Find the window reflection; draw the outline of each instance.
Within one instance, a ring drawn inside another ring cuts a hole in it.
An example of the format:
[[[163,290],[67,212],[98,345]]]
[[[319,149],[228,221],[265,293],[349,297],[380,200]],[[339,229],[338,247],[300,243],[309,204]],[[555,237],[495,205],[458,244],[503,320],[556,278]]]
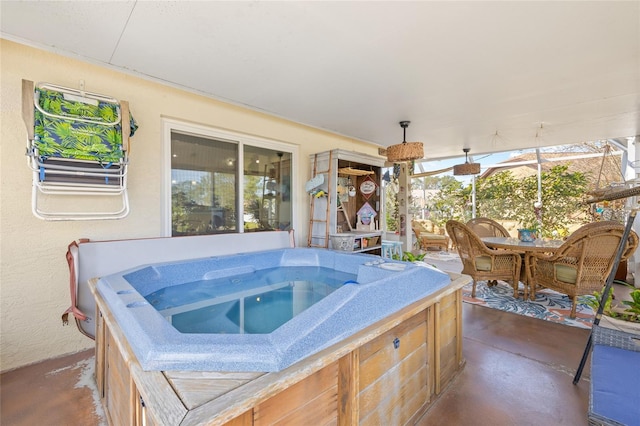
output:
[[[194,235],[231,232],[236,232],[236,185],[236,168],[238,147],[236,143],[205,138],[176,132],[172,132],[171,208],[172,218],[172,235]]]
[[[291,217],[292,213],[291,200],[291,154],[285,152],[252,146],[244,146],[244,212],[243,219],[245,232],[273,230],[289,230],[291,226]]]
[[[290,152],[245,144],[240,141],[229,141],[173,131],[171,135],[171,223],[173,236],[239,232],[248,232],[290,229],[292,220],[291,189],[292,157]],[[238,205],[240,190],[243,196],[242,206]],[[239,167],[240,158],[243,164]]]

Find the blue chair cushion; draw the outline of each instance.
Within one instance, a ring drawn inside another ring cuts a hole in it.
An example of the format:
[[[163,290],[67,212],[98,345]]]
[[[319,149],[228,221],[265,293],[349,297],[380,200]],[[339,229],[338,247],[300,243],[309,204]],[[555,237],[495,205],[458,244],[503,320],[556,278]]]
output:
[[[593,348],[591,364],[591,412],[597,416],[616,421],[625,425],[640,425],[640,353],[610,346],[596,344]]]

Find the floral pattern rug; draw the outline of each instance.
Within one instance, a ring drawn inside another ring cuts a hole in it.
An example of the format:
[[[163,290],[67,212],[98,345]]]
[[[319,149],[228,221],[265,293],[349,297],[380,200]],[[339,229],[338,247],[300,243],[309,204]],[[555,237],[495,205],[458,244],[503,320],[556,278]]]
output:
[[[496,286],[488,287],[486,281],[478,281],[476,288],[476,298],[471,298],[472,283],[463,288],[463,301],[469,303],[540,319],[577,327],[590,329],[594,316],[593,309],[584,303],[584,297],[578,299],[579,303],[576,310],[576,319],[569,318],[572,303],[570,297],[548,289],[544,289],[537,292],[535,301],[523,300],[523,287],[520,283],[520,295],[519,299],[513,299],[513,288],[505,282],[499,281]]]

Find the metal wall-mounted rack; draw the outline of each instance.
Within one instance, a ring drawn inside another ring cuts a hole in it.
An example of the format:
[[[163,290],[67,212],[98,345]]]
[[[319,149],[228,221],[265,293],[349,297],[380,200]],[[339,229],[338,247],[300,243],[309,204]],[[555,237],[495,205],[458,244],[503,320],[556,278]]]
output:
[[[46,220],[90,220],[119,219],[125,217],[129,212],[127,188],[127,177],[129,141],[137,127],[129,111],[128,102],[102,95],[45,83],[34,85],[32,81],[22,80],[22,113],[27,129],[28,136],[26,153],[32,174],[32,212],[36,217]]]

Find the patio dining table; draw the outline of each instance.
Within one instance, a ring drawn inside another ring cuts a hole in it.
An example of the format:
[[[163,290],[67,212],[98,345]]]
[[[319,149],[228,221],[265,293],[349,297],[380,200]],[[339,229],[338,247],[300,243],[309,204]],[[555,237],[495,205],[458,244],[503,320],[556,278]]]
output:
[[[527,253],[532,252],[542,252],[553,253],[563,244],[564,240],[553,240],[537,239],[532,242],[525,242],[513,237],[482,237],[481,239],[487,247],[495,249],[506,249],[521,253],[523,259],[524,269],[521,273],[521,280],[524,285],[524,299],[529,298],[529,291],[530,287],[526,272],[529,266]],[[531,294],[532,301],[536,294]]]
[[[481,239],[489,248],[503,248],[523,253],[530,252],[554,252],[561,246],[564,241],[562,240],[553,240],[537,239],[532,242],[525,242],[513,237],[482,237]]]

